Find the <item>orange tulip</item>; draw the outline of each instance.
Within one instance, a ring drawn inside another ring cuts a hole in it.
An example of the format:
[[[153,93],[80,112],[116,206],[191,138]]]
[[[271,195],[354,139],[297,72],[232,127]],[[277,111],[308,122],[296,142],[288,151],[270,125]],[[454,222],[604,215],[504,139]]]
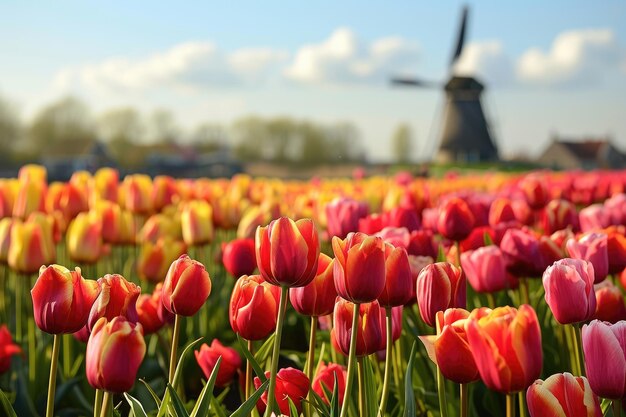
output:
[[[10,245],[8,255],[8,263],[11,268],[19,272],[26,273],[34,273],[38,271],[41,266],[54,263],[56,256],[56,252],[52,232],[52,223],[43,218],[34,219],[24,222],[16,221],[11,230]]]
[[[116,274],[108,274],[98,280],[100,292],[93,305],[90,312],[88,322],[88,327],[92,330],[99,318],[104,317],[110,320],[117,316],[123,316],[133,323],[138,322],[138,316],[136,308],[136,303],[141,291],[140,287],[128,281],[120,275]]]
[[[264,281],[260,275],[253,275],[249,276],[243,275],[236,282],[230,299],[229,318],[232,329],[243,338],[249,340],[259,340],[265,338],[275,330],[276,324],[280,293],[279,288]]]
[[[141,174],[133,174],[125,177],[123,183],[123,200],[127,209],[134,213],[141,214],[147,214],[153,211],[153,202],[151,198],[152,188],[152,181],[149,176]]]
[[[67,249],[70,259],[77,262],[90,263],[94,263],[98,261],[103,252],[102,229],[102,224],[100,216],[94,211],[80,213],[70,224],[67,231],[66,242]]]
[[[166,275],[163,286],[162,301],[166,309],[175,314],[186,316],[193,316],[202,307],[209,296],[211,291],[211,279],[203,264],[195,260],[190,259],[188,255],[182,255],[172,263]]]
[[[159,282],[164,280],[170,265],[186,252],[186,245],[181,241],[174,240],[168,237],[158,239],[155,244],[149,241],[143,244],[137,261],[137,271],[141,279],[153,282]]]
[[[528,305],[521,305],[519,310],[509,306],[499,307],[493,310],[482,307],[471,312],[466,324],[466,334],[473,357],[480,374],[481,378],[487,387],[493,390],[507,394],[524,390],[538,378],[541,372],[543,360],[540,329],[535,311]]]
[[[540,380],[535,381],[527,390],[527,400],[529,412],[531,417],[542,417],[546,416],[565,417],[602,417],[602,412],[598,398],[592,391],[588,381],[585,377],[575,377],[571,374],[566,372],[562,374],[556,374],[551,376],[544,381]]]

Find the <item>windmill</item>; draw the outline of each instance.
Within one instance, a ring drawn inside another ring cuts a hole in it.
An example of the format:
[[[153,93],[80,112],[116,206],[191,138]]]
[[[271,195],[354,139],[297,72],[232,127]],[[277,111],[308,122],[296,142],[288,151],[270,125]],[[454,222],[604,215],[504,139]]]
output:
[[[392,84],[425,88],[443,88],[445,93],[445,102],[438,150],[434,160],[440,162],[473,162],[498,160],[498,150],[490,132],[489,126],[485,117],[480,98],[485,86],[474,77],[454,75],[453,69],[463,50],[468,16],[468,7],[464,6],[463,10],[455,49],[449,66],[451,75],[448,81],[445,85],[435,82],[412,78],[392,78]]]

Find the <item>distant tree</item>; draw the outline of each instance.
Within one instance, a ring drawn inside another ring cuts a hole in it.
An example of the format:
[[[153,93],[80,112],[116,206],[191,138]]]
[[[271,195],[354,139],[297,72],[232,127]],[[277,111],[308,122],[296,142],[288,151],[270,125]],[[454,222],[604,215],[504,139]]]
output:
[[[86,145],[93,142],[96,136],[95,128],[88,107],[82,101],[73,97],[66,97],[43,108],[34,118],[28,129],[28,137],[30,146],[41,155],[54,154],[75,154],[85,149]]]
[[[231,127],[233,146],[235,156],[243,161],[255,161],[261,159],[270,160],[272,156],[268,149],[267,145],[269,134],[265,120],[255,116],[246,116],[235,121]]]
[[[10,154],[21,134],[21,124],[16,111],[12,104],[7,100],[1,97],[0,98],[0,159],[3,159]]]
[[[209,151],[213,151],[221,148],[225,146],[228,140],[226,131],[224,127],[218,124],[205,122],[197,126],[193,132],[191,138],[194,145],[199,149],[206,152]]]
[[[148,125],[150,133],[150,141],[154,143],[168,143],[170,144],[175,143],[180,139],[181,131],[175,119],[175,117],[171,111],[164,109],[156,109],[149,118],[149,123]]]
[[[412,134],[409,126],[403,123],[398,126],[394,132],[391,143],[392,149],[392,154],[396,163],[403,164],[410,163],[412,147]]]
[[[97,123],[98,131],[100,137],[107,141],[111,155],[123,166],[130,167],[139,165],[143,158],[142,154],[135,151],[138,145],[142,140],[145,134],[145,126],[141,117],[138,111],[129,107],[119,108],[109,110],[99,116]]]

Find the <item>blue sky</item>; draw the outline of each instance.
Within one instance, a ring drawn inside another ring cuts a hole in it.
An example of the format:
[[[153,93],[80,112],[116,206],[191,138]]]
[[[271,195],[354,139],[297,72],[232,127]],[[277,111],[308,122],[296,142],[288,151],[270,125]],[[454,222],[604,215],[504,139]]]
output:
[[[162,106],[172,110],[183,127],[191,128],[202,120],[226,123],[245,114],[288,115],[326,122],[351,121],[359,128],[370,155],[375,159],[389,158],[389,138],[398,123],[407,122],[413,129],[415,144],[414,159],[420,158],[436,138],[443,96],[440,91],[389,88],[387,77],[401,72],[435,80],[445,80],[462,2],[279,2],[275,1],[210,4],[206,2],[168,2],[4,1],[0,3],[0,93],[17,104],[24,119],[31,117],[42,105],[71,92],[88,102],[95,114],[112,107],[132,105],[147,113]],[[575,136],[609,134],[626,151],[626,24],[626,3],[619,1],[589,1],[511,2],[484,1],[472,3],[465,54],[454,71],[478,75],[488,86],[484,103],[503,153],[538,153],[553,133]]]

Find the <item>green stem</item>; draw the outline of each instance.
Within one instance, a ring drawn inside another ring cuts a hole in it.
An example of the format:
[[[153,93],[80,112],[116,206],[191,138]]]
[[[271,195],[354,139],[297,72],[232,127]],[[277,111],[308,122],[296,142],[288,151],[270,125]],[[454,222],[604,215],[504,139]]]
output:
[[[468,397],[469,390],[469,386],[466,382],[466,384],[460,384],[460,417],[467,417],[468,415],[468,405],[469,395]]]
[[[386,411],[389,392],[389,387],[392,362],[393,336],[392,310],[389,306],[385,308],[386,318],[386,350],[385,367],[384,378],[381,402],[379,410],[379,415],[384,416]]]
[[[526,402],[525,395],[525,391],[521,391],[518,393],[519,403],[519,417],[526,417],[526,406],[525,408]]]
[[[494,298],[493,294],[488,292],[486,295],[488,303],[488,307],[492,309],[494,309],[496,306],[495,298]]]
[[[530,303],[529,296],[528,279],[522,276],[519,280],[520,300],[520,304],[528,304]]]
[[[15,295],[16,301],[15,305],[16,311],[16,339],[20,344],[24,342],[23,337],[23,327],[22,323],[23,319],[23,302],[22,298],[24,295],[23,285],[23,281],[24,277],[19,274],[12,274],[14,279],[15,287]]]
[[[27,319],[28,357],[28,361],[29,367],[28,374],[30,385],[34,390],[37,377],[37,364],[36,335],[34,318],[32,314],[29,314]]]
[[[54,413],[54,406],[56,386],[56,380],[58,363],[58,359],[62,335],[54,334],[52,354],[50,368],[49,381],[47,402],[46,411],[46,417],[53,417]]]
[[[363,360],[365,359],[362,357],[357,358],[358,370],[358,392],[360,417],[361,416],[369,417],[368,402],[366,399],[365,373]]]
[[[109,392],[108,391],[104,391],[104,392],[100,417],[108,417],[112,410],[112,398]]]
[[[354,303],[353,318],[352,323],[350,345],[348,360],[346,381],[343,404],[341,410],[340,417],[346,417],[348,412],[348,406],[354,378],[355,358],[356,351],[357,333],[359,317],[360,303]]]
[[[515,394],[507,394],[506,399],[506,417],[515,417]]]
[[[179,337],[181,322],[181,316],[176,313],[172,337],[172,343],[170,355],[169,376],[168,380],[170,384],[173,384],[174,377],[176,368],[177,356],[177,349],[179,341]]]
[[[570,337],[572,344],[574,358],[576,365],[577,372],[577,376],[582,376],[582,370],[580,358],[580,350],[578,342],[577,329],[573,326],[575,325],[571,325],[567,327],[569,327]]]
[[[567,351],[569,355],[570,366],[572,374],[578,376],[580,373],[578,369],[578,364],[577,360],[575,356],[570,326],[564,325],[562,328],[564,332],[567,345]]]
[[[580,376],[585,376],[585,366],[584,357],[582,349],[582,331],[580,323],[573,324],[574,328],[574,337],[576,342],[577,350],[578,365],[580,374]]]
[[[440,409],[440,417],[447,417],[447,403],[445,387],[445,380],[443,376],[439,367],[437,365],[437,382],[438,394]]]
[[[99,389],[96,389],[94,401],[94,417],[100,417],[100,412],[102,407],[103,391]]]
[[[621,415],[621,400],[617,399],[619,400],[612,400],[613,414],[614,417],[620,417]]]
[[[61,337],[63,337],[63,372],[66,379],[69,379],[72,366],[72,357],[71,353],[72,334],[66,334]]]
[[[246,365],[245,384],[245,397],[244,401],[248,399],[252,392],[252,374],[253,370],[251,361],[247,361]],[[250,353],[254,355],[253,348],[253,342],[250,340],[247,341],[247,347]]]
[[[270,373],[270,380],[267,399],[267,407],[265,412],[265,416],[268,417],[272,414],[275,402],[275,395],[276,381],[278,366],[278,361],[280,353],[280,346],[283,326],[288,300],[288,294],[289,288],[285,286],[281,287],[281,291],[275,336],[272,357]]]
[[[312,383],[314,376],[315,349],[316,341],[316,334],[319,318],[316,316],[311,316],[311,324],[309,345],[309,349],[307,357],[307,363],[306,374],[309,379]],[[310,389],[306,399],[308,400],[305,404],[305,416],[311,416],[311,396]]]

